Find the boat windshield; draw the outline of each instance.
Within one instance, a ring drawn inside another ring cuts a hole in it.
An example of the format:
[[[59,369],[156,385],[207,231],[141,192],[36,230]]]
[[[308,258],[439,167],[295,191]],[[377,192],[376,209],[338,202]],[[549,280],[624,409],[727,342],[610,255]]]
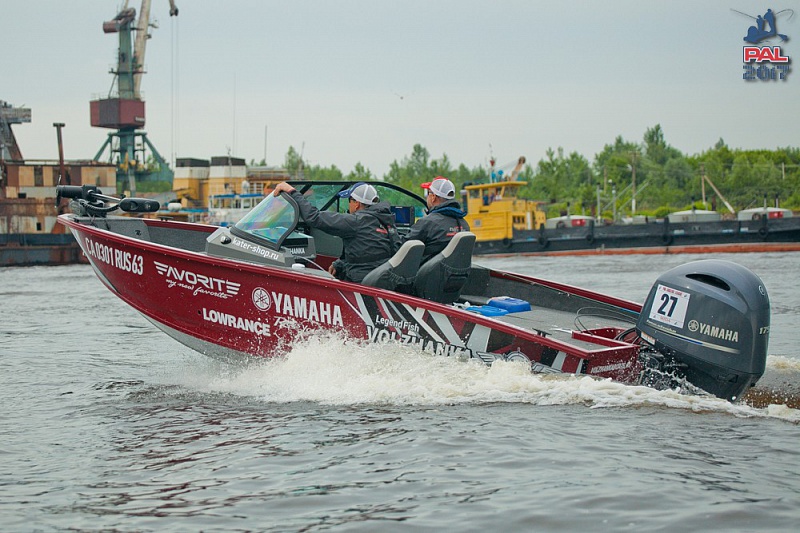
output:
[[[251,237],[273,249],[278,250],[287,236],[292,233],[297,225],[299,214],[298,206],[286,193],[276,196],[269,194],[252,210],[243,217],[231,230],[234,235],[246,238]]]
[[[425,214],[427,206],[424,197],[392,184],[376,181],[370,181],[369,184],[375,187],[381,201],[386,201],[392,206],[398,226],[411,225]],[[289,181],[294,186],[303,194],[308,201],[318,209],[324,211],[334,211],[344,213],[348,211],[348,199],[337,197],[338,193],[347,189],[357,182],[347,181]]]

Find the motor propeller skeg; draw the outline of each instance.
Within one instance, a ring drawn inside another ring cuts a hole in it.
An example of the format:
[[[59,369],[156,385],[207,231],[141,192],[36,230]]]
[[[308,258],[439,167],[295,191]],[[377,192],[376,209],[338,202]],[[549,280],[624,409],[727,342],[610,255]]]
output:
[[[159,202],[144,198],[125,198],[123,194],[121,198],[105,195],[94,185],[73,186],[69,185],[57,185],[56,190],[56,207],[60,205],[62,197],[76,200],[84,214],[96,216],[102,216],[117,209],[130,213],[146,213],[157,212],[160,208]],[[113,205],[105,206],[106,202]]]

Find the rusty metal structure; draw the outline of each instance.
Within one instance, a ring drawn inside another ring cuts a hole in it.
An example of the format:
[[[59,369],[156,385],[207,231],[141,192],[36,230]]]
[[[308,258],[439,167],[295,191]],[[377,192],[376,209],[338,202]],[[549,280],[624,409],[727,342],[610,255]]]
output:
[[[15,137],[11,128],[12,124],[31,123],[31,109],[22,107],[15,107],[4,101],[0,100],[0,160],[22,160],[23,158]]]
[[[15,266],[68,264],[84,261],[80,248],[72,235],[56,222],[59,212],[54,203],[55,188],[58,183],[91,184],[116,189],[116,171],[113,165],[91,161],[64,161],[61,139],[61,123],[55,123],[59,145],[59,161],[24,159],[13,132],[13,125],[31,122],[31,110],[23,107],[15,107],[4,101],[0,101],[0,267]]]
[[[114,82],[108,96],[90,101],[91,126],[116,130],[110,133],[94,159],[99,162],[108,148],[109,152],[108,161],[117,165],[117,181],[125,189],[135,193],[137,184],[145,184],[149,182],[168,182],[171,188],[173,173],[168,164],[148,138],[145,130],[145,103],[140,89],[144,67],[145,54],[149,28],[158,26],[150,18],[151,0],[142,0],[138,21],[135,8],[129,7],[127,0],[122,9],[112,20],[103,23],[104,34],[117,33],[119,44],[116,67],[110,71],[114,76]],[[170,16],[178,16],[178,11],[173,0],[170,0]],[[147,149],[155,161],[155,165],[147,166]]]

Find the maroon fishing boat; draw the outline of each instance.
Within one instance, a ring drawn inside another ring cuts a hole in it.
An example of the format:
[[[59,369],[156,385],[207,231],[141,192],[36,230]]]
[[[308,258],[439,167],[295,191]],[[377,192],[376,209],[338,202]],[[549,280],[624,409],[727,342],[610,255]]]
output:
[[[677,388],[692,393],[708,393],[736,402],[764,373],[770,320],[769,297],[759,277],[736,263],[718,260],[697,261],[672,269],[658,278],[643,305],[615,297],[530,276],[481,267],[472,263],[473,233],[459,233],[445,250],[420,267],[423,243],[409,240],[393,257],[358,284],[337,280],[326,269],[341,254],[341,240],[305,225],[290,195],[268,196],[233,227],[219,227],[148,218],[109,215],[117,209],[132,215],[155,212],[159,205],[147,199],[106,197],[95,186],[58,186],[58,198],[71,198],[72,213],[58,217],[73,233],[97,276],[111,291],[171,337],[201,353],[224,358],[245,356],[272,357],[284,355],[299,338],[326,330],[374,344],[401,343],[436,355],[483,361],[521,361],[534,372],[585,375],[659,388]],[[425,203],[422,197],[386,183],[372,182],[382,199],[391,202],[401,234],[424,214]],[[347,205],[336,194],[353,184],[348,182],[293,182],[294,186],[321,210],[346,211]]]

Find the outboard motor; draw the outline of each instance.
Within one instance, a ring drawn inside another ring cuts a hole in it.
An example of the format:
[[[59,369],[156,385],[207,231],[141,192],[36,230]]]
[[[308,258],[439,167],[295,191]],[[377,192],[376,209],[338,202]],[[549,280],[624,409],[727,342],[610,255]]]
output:
[[[770,306],[766,289],[761,279],[748,269],[733,262],[713,259],[693,262],[671,269],[659,277],[651,289],[636,326],[643,339],[664,356],[663,370],[675,369],[681,378],[711,394],[736,402],[764,373],[766,361],[770,323]]]

